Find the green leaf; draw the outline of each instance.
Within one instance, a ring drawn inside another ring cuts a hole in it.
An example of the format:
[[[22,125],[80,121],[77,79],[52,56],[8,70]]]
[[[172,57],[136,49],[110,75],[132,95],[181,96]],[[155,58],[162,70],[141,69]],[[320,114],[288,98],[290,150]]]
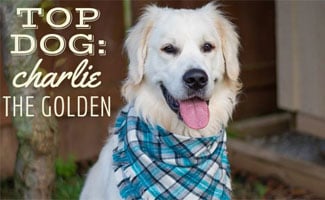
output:
[[[54,3],[53,0],[42,0],[39,6],[41,8],[45,10],[49,9],[53,7],[54,7]]]
[[[84,182],[83,178],[77,175],[74,176],[67,179],[60,178],[60,177],[56,179],[55,189],[53,193],[53,199],[79,199],[79,196],[81,192],[83,183]]]
[[[266,194],[267,190],[267,186],[266,186],[263,184],[259,182],[256,182],[254,185],[254,187],[257,193],[260,197],[262,197]]]
[[[42,76],[46,75],[48,73],[47,70],[41,67],[40,66],[37,70],[37,72],[41,72]]]
[[[226,129],[227,135],[227,137],[230,138],[238,138],[239,136],[237,133],[229,128]]]
[[[76,165],[74,157],[70,155],[66,160],[61,159],[63,158],[58,158],[55,163],[56,174],[58,177],[67,178],[71,177],[75,175],[77,171],[77,165]]]

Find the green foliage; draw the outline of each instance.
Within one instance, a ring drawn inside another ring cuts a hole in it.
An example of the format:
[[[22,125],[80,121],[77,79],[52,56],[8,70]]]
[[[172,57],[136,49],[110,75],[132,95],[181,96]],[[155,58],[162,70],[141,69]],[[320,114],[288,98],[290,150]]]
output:
[[[55,199],[78,199],[83,185],[84,180],[83,179],[77,172],[77,166],[75,162],[75,160],[73,156],[69,156],[66,160],[61,159],[63,158],[58,158],[55,164],[56,176],[55,190],[54,188],[53,197]]]
[[[58,158],[55,163],[55,168],[57,177],[67,178],[71,177],[75,175],[77,170],[77,165],[76,165],[74,157],[70,155],[66,160],[61,159],[63,158]]]
[[[128,30],[130,27],[132,23],[132,11],[131,6],[132,8],[132,4],[131,0],[123,0],[123,14],[125,30]]]
[[[0,199],[19,199],[21,198],[17,191],[14,188],[14,180],[12,179],[8,179],[4,180],[1,180],[0,183]]]
[[[52,6],[53,8],[55,4],[54,4],[53,0],[43,0],[39,3],[38,7],[44,9],[44,14],[41,19],[42,19],[42,22],[46,23],[46,17],[48,10],[52,8]]]
[[[239,137],[237,133],[229,128],[226,129],[227,135],[227,137],[230,138],[238,138]]]
[[[268,189],[266,185],[261,183],[262,182],[256,181],[253,185],[254,189],[258,195],[258,196],[263,197],[266,193]]]
[[[54,3],[53,0],[42,0],[39,5],[39,7],[45,9],[45,10],[49,10],[50,8],[54,7]]]
[[[76,176],[69,177],[68,179],[65,179],[61,177],[57,177],[57,179],[55,185],[55,189],[53,193],[53,199],[79,199],[79,196],[81,192],[83,184],[83,178],[78,175],[74,175]]]
[[[244,171],[240,171],[236,170],[232,175],[233,198],[234,199],[265,199],[266,194],[270,191],[270,187],[267,183],[268,179],[262,179],[252,174],[250,174]]]

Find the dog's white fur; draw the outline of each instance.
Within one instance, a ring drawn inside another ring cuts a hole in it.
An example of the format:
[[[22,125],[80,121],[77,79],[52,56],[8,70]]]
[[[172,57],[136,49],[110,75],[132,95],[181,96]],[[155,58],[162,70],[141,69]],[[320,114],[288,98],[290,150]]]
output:
[[[148,6],[139,21],[130,31],[125,44],[130,62],[128,76],[122,88],[122,93],[128,103],[134,104],[137,112],[145,119],[147,123],[158,124],[170,132],[195,137],[215,135],[224,126],[226,126],[236,103],[236,95],[240,86],[238,79],[239,73],[238,48],[239,42],[233,25],[224,17],[215,4],[210,3],[205,6],[196,10],[163,8]],[[168,107],[159,85],[163,84],[175,99],[182,100],[187,98],[187,93],[182,80],[183,73],[192,68],[198,68],[204,70],[208,76],[208,82],[204,96],[209,102],[210,119],[208,124],[205,128],[198,130],[191,129]],[[121,199],[114,176],[112,166],[112,152],[117,143],[114,139],[110,139],[102,151],[98,161],[90,171],[81,195],[81,199],[109,199],[116,200]],[[171,55],[162,51],[162,47],[167,44],[172,44],[179,49],[178,55]],[[206,41],[216,46],[210,53],[202,52],[202,46]]]

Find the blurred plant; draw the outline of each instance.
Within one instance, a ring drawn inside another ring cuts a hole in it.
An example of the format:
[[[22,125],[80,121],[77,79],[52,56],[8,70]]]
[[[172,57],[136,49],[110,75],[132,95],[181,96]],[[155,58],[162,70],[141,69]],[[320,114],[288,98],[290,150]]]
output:
[[[46,17],[48,10],[54,7],[54,3],[53,0],[41,0],[38,6],[38,7],[43,9],[44,10],[44,14],[41,19],[42,19],[43,22],[46,23]]]
[[[55,199],[68,199],[70,200],[77,199],[75,200],[79,199],[79,196],[81,192],[83,183],[83,179],[80,176],[76,175],[69,178],[70,179],[57,178],[55,185],[55,190],[54,190],[52,198]]]
[[[75,175],[77,171],[77,165],[76,165],[74,156],[71,155],[65,160],[61,158],[58,158],[55,162],[55,167],[56,175],[57,177],[68,178]]]
[[[227,137],[230,138],[238,138],[239,136],[237,132],[228,127],[226,130],[227,134]]]
[[[131,0],[123,0],[123,12],[124,24],[125,30],[127,30],[131,27],[132,21],[132,8],[131,10],[132,5],[130,4],[132,4]]]
[[[266,185],[261,183],[262,182],[256,181],[253,185],[254,190],[255,190],[259,197],[262,197],[260,198],[264,197],[268,189]]]
[[[76,164],[74,156],[70,156],[66,159],[58,158],[55,163],[56,177],[56,181],[54,190],[53,195],[53,199],[78,199],[82,188],[83,182],[84,181],[82,177],[77,173],[77,164]]]

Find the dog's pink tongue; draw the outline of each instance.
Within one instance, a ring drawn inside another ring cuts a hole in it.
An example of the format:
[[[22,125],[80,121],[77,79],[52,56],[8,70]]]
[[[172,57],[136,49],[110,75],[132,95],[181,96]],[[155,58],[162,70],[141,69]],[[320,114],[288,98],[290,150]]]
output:
[[[206,101],[201,100],[197,98],[193,98],[195,99],[184,100],[179,102],[180,106],[180,113],[183,120],[186,125],[193,129],[201,129],[207,126],[207,125],[209,121],[209,111],[208,106]]]

